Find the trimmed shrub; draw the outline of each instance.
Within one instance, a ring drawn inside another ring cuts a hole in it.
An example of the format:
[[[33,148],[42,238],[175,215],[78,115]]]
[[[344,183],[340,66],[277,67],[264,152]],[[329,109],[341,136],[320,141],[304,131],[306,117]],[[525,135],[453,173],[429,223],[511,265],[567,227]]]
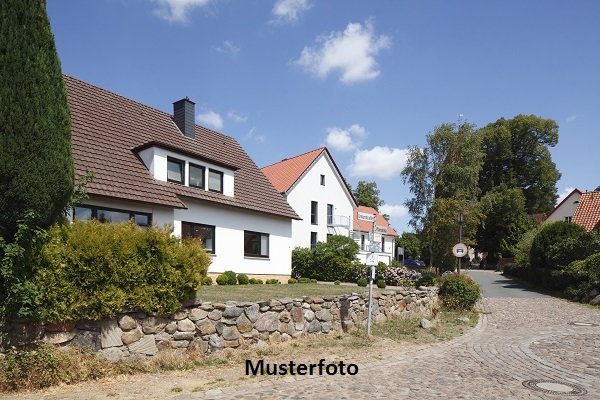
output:
[[[298,278],[297,282],[300,283],[311,283],[311,279],[309,278],[301,277],[299,278]]]
[[[280,281],[278,279],[272,278],[270,279],[268,279],[264,282],[267,284],[280,284]]]
[[[204,286],[211,286],[213,283],[212,277],[206,276],[202,278],[201,284]]]
[[[223,274],[219,274],[216,279],[216,283],[219,285],[228,285],[228,277]]]
[[[317,279],[310,279],[310,283],[314,283],[314,284],[318,283]]]
[[[568,242],[567,247],[579,247],[576,244],[581,236],[585,234],[585,230],[581,226],[563,221],[557,221],[544,224],[541,229],[533,239],[530,252],[530,258],[531,266],[536,269],[541,268],[547,268],[553,270],[560,268],[561,261],[565,268],[573,260],[585,258],[578,254],[565,254],[564,257],[570,258],[570,260],[560,260],[558,251],[550,251],[552,246],[562,243]]]
[[[306,248],[297,248],[292,251],[292,277],[296,278],[301,277],[306,277],[323,281],[348,280],[348,276],[353,269],[353,264],[358,253],[359,247],[355,241],[345,236],[339,235],[334,235],[329,238],[327,242],[319,242],[314,250]]]
[[[451,309],[460,310],[471,310],[479,299],[480,297],[480,287],[474,282],[472,278],[466,275],[453,274],[449,274],[442,279],[440,289],[440,295],[444,305]]]
[[[424,272],[420,275],[422,276],[416,282],[416,286],[425,286],[427,287],[432,286],[436,286],[437,284],[438,278],[436,274],[431,272]]]
[[[238,274],[237,277],[237,283],[240,285],[245,285],[249,283],[249,279],[247,275],[245,274]]]
[[[385,280],[381,279],[378,279],[376,283],[378,288],[384,289],[386,286]]]
[[[368,282],[366,278],[362,278],[358,279],[357,283],[359,287],[366,287],[368,284]]]
[[[288,280],[288,284],[296,284],[298,281],[297,280],[293,278],[289,278]]]
[[[383,274],[383,278],[388,285],[395,286],[414,286],[414,282],[421,278],[422,274],[417,271],[409,269],[403,266],[399,267],[391,267],[387,268]],[[411,283],[407,285],[406,282],[411,280]]]
[[[184,301],[194,296],[206,274],[210,259],[198,239],[182,240],[171,236],[170,230],[152,227],[142,229],[132,223],[108,224],[95,221],[82,222],[76,221],[71,224],[56,226],[49,231],[49,239],[42,249],[39,265],[35,268],[34,282],[40,290],[42,308],[40,318],[49,322],[84,319],[100,320],[113,317],[125,308],[164,314],[175,312]]]
[[[334,285],[341,285],[341,282],[339,280],[335,280],[337,281],[334,281]]]
[[[256,278],[249,278],[249,283],[252,284],[261,284],[262,286],[263,282],[261,279]]]

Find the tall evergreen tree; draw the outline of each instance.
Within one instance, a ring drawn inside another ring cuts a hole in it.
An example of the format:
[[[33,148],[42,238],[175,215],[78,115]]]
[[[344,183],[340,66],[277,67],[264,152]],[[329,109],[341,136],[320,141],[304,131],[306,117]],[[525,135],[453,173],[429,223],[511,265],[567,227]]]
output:
[[[0,236],[9,241],[16,230],[16,221],[24,217],[26,211],[34,211],[38,216],[34,223],[40,227],[47,227],[60,217],[72,194],[74,182],[73,164],[70,147],[70,120],[66,90],[46,10],[45,0],[1,0],[0,5]]]

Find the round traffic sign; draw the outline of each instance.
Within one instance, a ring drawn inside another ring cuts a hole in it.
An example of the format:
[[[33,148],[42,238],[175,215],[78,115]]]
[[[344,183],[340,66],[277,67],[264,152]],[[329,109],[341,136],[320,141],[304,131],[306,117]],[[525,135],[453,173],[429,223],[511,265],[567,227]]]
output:
[[[459,257],[463,257],[468,254],[468,249],[466,245],[462,243],[458,243],[452,249],[454,256]]]

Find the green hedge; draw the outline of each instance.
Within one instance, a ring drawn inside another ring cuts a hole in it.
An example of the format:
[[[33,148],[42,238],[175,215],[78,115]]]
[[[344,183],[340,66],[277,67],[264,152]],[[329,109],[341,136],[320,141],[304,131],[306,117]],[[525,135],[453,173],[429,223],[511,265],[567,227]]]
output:
[[[481,296],[480,291],[480,287],[469,276],[456,274],[444,276],[441,281],[440,292],[441,299],[444,305],[451,309],[464,310],[471,310],[474,306]]]
[[[292,277],[297,278],[301,277],[314,279],[331,282],[338,280],[348,282],[355,282],[357,279],[366,274],[366,269],[361,263],[356,260],[359,248],[358,244],[353,240],[345,236],[337,235],[330,236],[327,242],[319,242],[314,250],[306,248],[297,248],[292,251]]]
[[[206,274],[210,259],[198,240],[181,240],[171,236],[170,230],[153,227],[142,229],[132,223],[108,224],[94,221],[75,223],[56,226],[49,231],[49,240],[43,247],[39,264],[35,269],[34,281],[40,290],[42,309],[40,315],[43,320],[54,322],[66,320],[91,319],[95,320],[113,317],[124,309],[134,309],[147,312],[170,313],[178,309],[184,301],[194,296]]]

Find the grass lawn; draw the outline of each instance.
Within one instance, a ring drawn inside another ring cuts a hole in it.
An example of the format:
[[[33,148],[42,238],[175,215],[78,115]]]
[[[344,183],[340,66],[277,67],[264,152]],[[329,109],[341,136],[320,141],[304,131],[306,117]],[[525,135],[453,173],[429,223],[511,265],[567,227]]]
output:
[[[207,286],[202,286],[196,295],[201,301],[218,302],[222,303],[229,300],[240,301],[265,301],[270,299],[285,298],[300,298],[303,296],[315,296],[338,295],[357,293],[363,293],[368,294],[368,287],[322,284],[282,284],[274,285],[270,284],[254,285],[243,285],[221,286],[217,285]],[[374,286],[373,293],[378,293],[383,290]]]

